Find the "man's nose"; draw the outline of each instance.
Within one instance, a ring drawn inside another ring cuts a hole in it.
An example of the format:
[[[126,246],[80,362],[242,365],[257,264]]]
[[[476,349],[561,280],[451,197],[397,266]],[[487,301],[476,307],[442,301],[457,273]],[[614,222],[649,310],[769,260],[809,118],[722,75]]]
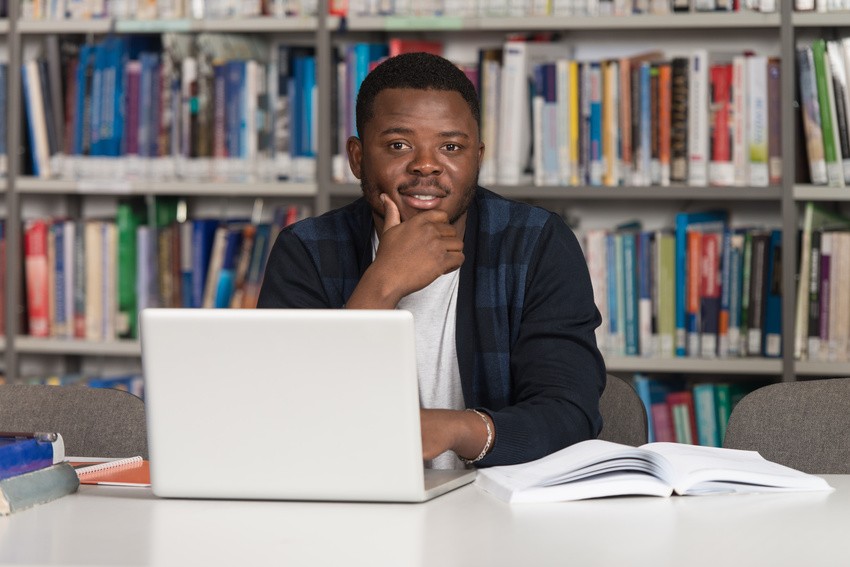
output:
[[[443,169],[440,163],[438,152],[429,148],[419,148],[413,153],[413,158],[409,164],[408,171],[413,174],[422,176],[439,175]]]

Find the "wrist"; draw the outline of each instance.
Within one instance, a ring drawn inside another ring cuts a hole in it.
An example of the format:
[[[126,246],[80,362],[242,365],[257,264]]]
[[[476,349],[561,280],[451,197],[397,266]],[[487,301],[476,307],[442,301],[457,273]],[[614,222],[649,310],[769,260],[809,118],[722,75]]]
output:
[[[471,439],[483,439],[483,443],[478,444],[481,448],[479,452],[472,455],[470,451],[464,451],[463,454],[455,452],[459,459],[466,464],[473,464],[483,459],[492,449],[495,436],[495,429],[491,418],[481,411],[474,409],[465,410],[475,418],[471,423],[473,433],[470,436]],[[482,432],[486,435],[482,437]]]
[[[402,296],[394,286],[392,276],[387,276],[373,263],[366,271],[346,304],[346,308],[373,309],[395,309]]]

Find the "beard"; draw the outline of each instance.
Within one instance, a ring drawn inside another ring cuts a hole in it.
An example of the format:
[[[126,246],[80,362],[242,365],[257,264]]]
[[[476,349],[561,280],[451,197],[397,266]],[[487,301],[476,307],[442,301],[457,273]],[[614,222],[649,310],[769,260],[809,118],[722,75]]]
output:
[[[360,184],[363,195],[372,206],[374,212],[382,219],[384,218],[383,209],[379,200],[380,189],[371,182],[365,165],[361,163],[361,171]],[[471,183],[465,187],[461,189],[461,198],[454,213],[450,213],[449,224],[455,224],[467,211],[474,197],[478,182],[479,173],[476,171],[475,177]],[[449,195],[453,192],[442,185],[436,179],[428,182],[418,181],[410,183],[405,183],[400,185],[395,189],[398,191],[420,186],[437,187],[447,195]]]

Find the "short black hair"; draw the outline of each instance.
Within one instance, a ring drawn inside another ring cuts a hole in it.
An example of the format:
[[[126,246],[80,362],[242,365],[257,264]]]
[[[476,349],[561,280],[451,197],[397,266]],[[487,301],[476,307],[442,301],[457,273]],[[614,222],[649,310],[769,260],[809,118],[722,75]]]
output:
[[[374,100],[380,92],[386,89],[401,89],[405,88],[427,90],[454,91],[459,93],[467,103],[479,129],[481,125],[479,100],[475,87],[463,71],[443,57],[423,52],[402,54],[386,59],[367,75],[361,85],[356,102],[356,124],[358,135],[362,138],[366,123],[374,116]]]

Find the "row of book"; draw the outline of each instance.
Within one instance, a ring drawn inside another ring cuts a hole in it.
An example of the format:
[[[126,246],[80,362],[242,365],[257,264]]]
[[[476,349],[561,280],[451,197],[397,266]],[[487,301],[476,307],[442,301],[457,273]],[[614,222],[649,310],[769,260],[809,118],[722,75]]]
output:
[[[673,442],[716,447],[722,446],[729,417],[736,404],[748,393],[763,384],[747,382],[699,382],[688,386],[684,381],[674,378],[653,378],[640,373],[633,375],[632,384],[647,411],[648,437],[649,442]]]
[[[216,0],[212,1],[182,0],[21,0],[21,18],[27,20],[85,19],[107,18],[148,20],[193,18],[202,19],[242,18],[263,16],[280,18],[316,15],[318,4],[317,0]]]
[[[780,93],[780,60],[764,56],[721,54],[698,49],[691,56],[668,59],[656,52],[612,60],[581,62],[565,58],[533,66],[532,109],[534,185],[662,185],[685,183],[696,186],[765,186],[781,182]],[[494,94],[513,98],[508,86],[495,93],[489,83],[498,81],[499,72],[490,58],[482,77],[487,122],[485,134],[507,144],[509,137],[498,134],[509,113],[501,107],[498,120],[490,112],[488,102]],[[506,47],[501,73],[502,81],[511,80],[507,59],[513,46]]]
[[[850,183],[850,82],[850,38],[830,40],[818,39],[810,45],[798,46],[796,54],[803,125],[811,184],[843,187]]]
[[[829,12],[845,12],[850,11],[850,3],[845,0],[794,0],[794,10],[803,12],[812,11],[824,13]]]
[[[277,208],[272,222],[244,219],[185,218],[185,206],[173,199],[158,198],[156,204],[146,210],[133,200],[119,202],[116,220],[29,219],[24,224],[24,245],[26,306],[28,332],[30,336],[100,340],[137,337],[138,311],[147,307],[253,308],[256,304],[271,244],[281,228],[309,214],[305,207],[294,205]]]
[[[781,357],[781,340],[781,232],[775,229],[731,228],[724,210],[693,213],[677,213],[675,229],[644,231],[637,222],[620,226],[615,231],[591,230],[584,235],[585,249],[595,300],[604,321],[597,331],[597,341],[603,353],[613,356],[728,358],[748,356]]]
[[[393,0],[378,2],[374,0],[330,0],[331,13],[356,16],[441,16],[464,17],[517,17],[540,16],[626,16],[638,14],[664,14],[686,12],[745,11],[775,12],[777,8],[776,0],[554,0],[550,1],[532,0],[427,0],[414,2],[410,0]]]
[[[99,42],[80,45],[49,38],[44,43],[45,56],[25,62],[21,73],[32,174],[43,178],[128,179],[140,178],[242,181],[251,180],[286,180],[305,181],[315,179],[316,129],[316,50],[242,35],[200,34],[196,36],[172,33],[161,35],[110,36]]]
[[[800,256],[796,306],[794,352],[796,359],[819,361],[850,361],[850,288],[847,284],[850,279],[850,218],[822,205],[809,202],[805,208],[800,241]]]

